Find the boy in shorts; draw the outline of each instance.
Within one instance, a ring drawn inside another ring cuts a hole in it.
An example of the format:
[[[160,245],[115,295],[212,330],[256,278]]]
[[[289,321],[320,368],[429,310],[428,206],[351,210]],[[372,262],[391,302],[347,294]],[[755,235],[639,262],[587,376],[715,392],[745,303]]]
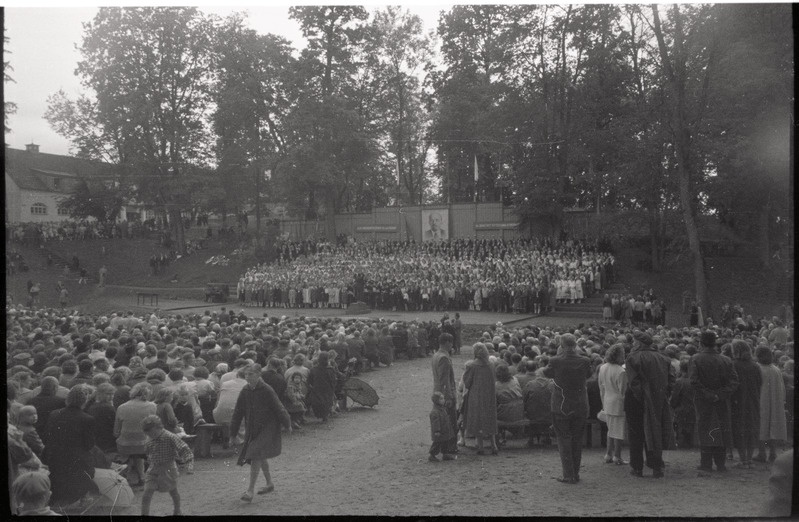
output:
[[[149,463],[149,467],[145,475],[145,484],[142,502],[142,516],[148,516],[151,500],[156,491],[169,493],[172,498],[174,506],[173,516],[181,516],[180,499],[177,484],[178,470],[176,464],[176,459],[182,463],[193,463],[193,453],[186,443],[178,436],[164,429],[162,422],[157,415],[149,415],[142,420],[142,429],[149,439],[145,446]]]

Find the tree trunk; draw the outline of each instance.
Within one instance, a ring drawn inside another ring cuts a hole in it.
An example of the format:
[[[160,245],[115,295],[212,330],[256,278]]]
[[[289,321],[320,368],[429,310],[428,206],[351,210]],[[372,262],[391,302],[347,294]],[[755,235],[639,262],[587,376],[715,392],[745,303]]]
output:
[[[657,211],[654,207],[650,209],[649,229],[651,254],[651,270],[654,272],[660,272],[661,268],[660,264],[659,239],[659,232]]]
[[[695,284],[696,300],[706,317],[711,309],[704,263],[694,209],[694,195],[691,185],[690,146],[690,133],[686,112],[686,79],[683,24],[679,6],[672,7],[672,18],[675,28],[673,66],[662,31],[657,6],[652,6],[653,18],[653,26],[667,80],[671,86],[675,99],[671,104],[675,154],[677,161],[677,171],[679,183],[679,192],[683,218],[692,259]]]
[[[256,248],[260,247],[262,243],[261,230],[261,213],[260,209],[261,181],[261,174],[259,164],[254,162],[255,180],[255,204],[256,226],[256,243],[255,241]]]
[[[171,224],[175,233],[175,239],[176,249],[179,254],[184,255],[186,251],[185,231],[182,216],[180,210],[176,207],[171,207],[169,211],[169,216]]]

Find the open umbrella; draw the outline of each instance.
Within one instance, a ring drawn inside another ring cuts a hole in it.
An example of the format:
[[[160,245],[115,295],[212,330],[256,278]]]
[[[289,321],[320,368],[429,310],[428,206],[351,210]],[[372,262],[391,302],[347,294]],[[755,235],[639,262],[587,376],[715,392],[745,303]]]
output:
[[[112,510],[116,508],[130,507],[134,503],[135,496],[126,479],[121,476],[117,471],[110,469],[95,468],[95,473],[93,479],[98,487],[100,495],[92,507],[101,506],[111,506]]]
[[[349,377],[343,385],[343,390],[349,398],[362,405],[372,407],[378,403],[379,398],[375,390],[367,383],[355,377]]]

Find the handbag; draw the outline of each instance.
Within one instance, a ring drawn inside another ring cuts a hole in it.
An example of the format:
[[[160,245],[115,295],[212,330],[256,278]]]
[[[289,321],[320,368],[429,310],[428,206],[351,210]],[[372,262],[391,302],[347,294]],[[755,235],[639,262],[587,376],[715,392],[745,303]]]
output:
[[[602,422],[605,423],[607,423],[607,414],[603,411],[605,410],[600,410],[597,414],[597,419]]]

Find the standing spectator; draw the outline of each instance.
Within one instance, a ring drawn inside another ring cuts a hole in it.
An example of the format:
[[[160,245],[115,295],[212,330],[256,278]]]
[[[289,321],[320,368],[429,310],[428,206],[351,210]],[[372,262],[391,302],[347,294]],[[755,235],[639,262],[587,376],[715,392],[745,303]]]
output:
[[[460,318],[459,312],[455,312],[455,318],[452,324],[455,332],[454,339],[454,346],[453,344],[455,354],[460,354],[461,350],[462,338],[462,334],[463,324]]]
[[[308,377],[309,397],[309,405],[316,417],[321,419],[321,422],[326,423],[334,402],[337,379],[335,369],[330,367],[327,351],[318,353],[317,365],[311,369]]]
[[[430,414],[431,436],[433,442],[429,451],[429,456],[428,460],[432,462],[438,462],[438,453],[443,453],[443,460],[453,460],[457,457],[449,453],[445,447],[455,438],[455,432],[452,428],[452,424],[445,406],[445,401],[444,396],[441,392],[435,391],[432,395],[433,409]]]
[[[473,345],[474,358],[471,364],[467,366],[463,376],[464,388],[467,390],[464,395],[465,406],[467,413],[465,421],[465,437],[477,437],[477,455],[484,455],[483,444],[484,439],[489,439],[492,449],[492,454],[497,454],[498,448],[496,443],[497,425],[497,406],[493,371],[488,359],[488,351],[485,344],[478,342]]]
[[[66,407],[51,413],[49,417],[46,430],[45,463],[49,468],[52,485],[52,503],[58,505],[69,505],[80,499],[88,492],[98,490],[93,480],[94,472],[90,451],[95,444],[95,420],[82,410],[89,398],[89,388],[83,385],[76,385],[71,388],[66,401]]]
[[[738,450],[740,462],[737,467],[752,469],[753,452],[758,440],[760,424],[759,413],[762,378],[759,366],[752,360],[752,351],[748,343],[742,340],[737,339],[732,342],[733,362],[739,383],[737,388],[732,394],[730,403],[731,407],[731,418],[733,443]]]
[[[776,446],[783,443],[787,437],[786,417],[784,408],[785,400],[785,389],[784,382],[778,368],[772,364],[772,353],[770,347],[761,345],[757,347],[755,354],[762,376],[762,382],[760,396],[760,421],[759,446],[758,453],[752,460],[760,462],[766,462],[766,447],[769,447],[769,463],[777,459]]]
[[[290,417],[272,388],[261,380],[261,365],[253,364],[244,371],[247,385],[239,395],[231,422],[231,433],[236,433],[242,421],[246,422],[246,437],[238,458],[238,465],[250,464],[250,475],[248,488],[241,500],[251,503],[259,472],[262,471],[267,485],[258,490],[258,494],[265,494],[275,490],[269,470],[267,459],[279,456],[281,452],[281,425],[291,433],[292,429]]]
[[[626,421],[624,413],[624,397],[627,386],[627,375],[622,365],[624,361],[624,347],[620,344],[615,344],[609,348],[605,355],[605,362],[599,369],[598,381],[603,410],[607,418],[608,431],[607,438],[607,451],[605,457],[605,463],[613,462],[619,466],[628,464],[622,459],[621,454],[622,445],[626,430]]]
[[[709,472],[714,462],[718,471],[726,471],[725,460],[726,448],[732,448],[732,434],[729,410],[729,399],[738,385],[738,378],[731,360],[716,351],[716,334],[708,329],[700,336],[701,346],[700,351],[692,357],[689,363],[689,378],[695,393],[694,400],[701,453],[699,470]]]
[[[669,403],[674,413],[674,429],[677,439],[677,444],[679,448],[691,448],[693,445],[693,440],[695,425],[694,391],[690,383],[688,376],[688,358],[680,360],[679,367],[679,376],[672,391]]]
[[[551,400],[552,417],[562,466],[562,477],[558,478],[559,483],[576,484],[580,479],[579,473],[586,420],[588,413],[588,396],[586,382],[592,372],[590,360],[576,353],[576,338],[570,334],[563,334],[560,339],[560,347],[558,355],[552,357],[543,372],[545,376],[553,379],[553,390]]]
[[[675,380],[668,357],[654,350],[652,346],[652,337],[647,333],[637,330],[633,335],[635,342],[634,348],[627,358],[625,367],[628,377],[628,390],[625,394],[625,409],[630,445],[630,455],[631,475],[642,478],[644,464],[653,469],[653,477],[660,478],[664,477],[663,468],[662,451],[669,448],[673,437],[672,424],[668,401],[671,389]],[[644,462],[644,451],[647,458]]]
[[[456,438],[457,426],[456,393],[454,372],[449,354],[452,344],[452,337],[448,334],[441,334],[439,341],[439,349],[433,356],[431,363],[433,375],[433,390],[442,394],[443,398],[443,405],[451,425],[450,431],[453,436],[449,439],[442,439],[440,446],[446,460],[450,460],[457,451]]]

